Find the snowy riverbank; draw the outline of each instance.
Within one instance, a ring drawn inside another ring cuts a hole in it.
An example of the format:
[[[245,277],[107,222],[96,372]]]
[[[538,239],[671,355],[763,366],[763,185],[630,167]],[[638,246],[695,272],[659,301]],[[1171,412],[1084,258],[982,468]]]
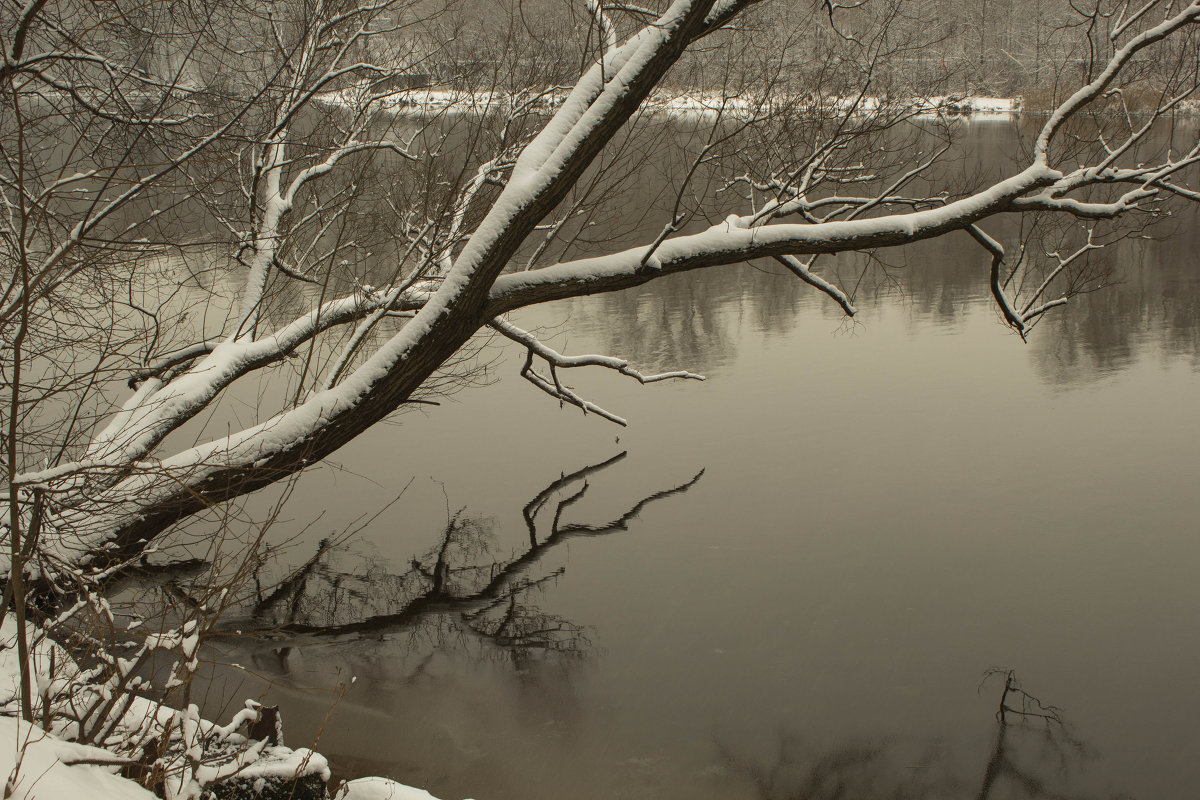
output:
[[[279,726],[265,739],[251,739],[264,709],[251,699],[225,726],[201,718],[195,704],[181,710],[134,692],[138,678],[119,682],[124,688],[115,691],[111,676],[130,669],[131,662],[117,658],[110,664],[83,671],[61,648],[42,637],[31,643],[32,679],[35,687],[34,724],[22,720],[19,711],[20,664],[17,654],[15,621],[10,613],[0,628],[0,697],[8,698],[0,703],[0,772],[6,779],[4,797],[13,800],[57,800],[86,797],[96,800],[197,800],[211,798],[226,800],[289,798],[293,800],[329,798],[329,767],[324,757],[309,749],[284,747]],[[437,800],[426,792],[382,778],[369,777],[343,783],[332,794],[333,800]],[[181,647],[180,656],[189,657],[189,638],[168,633],[147,636],[151,647],[168,650]]]

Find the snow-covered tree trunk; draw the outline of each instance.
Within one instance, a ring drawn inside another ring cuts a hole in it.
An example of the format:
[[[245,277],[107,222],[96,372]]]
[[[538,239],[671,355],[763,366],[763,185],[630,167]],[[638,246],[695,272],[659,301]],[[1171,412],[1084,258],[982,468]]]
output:
[[[731,21],[753,18],[754,0],[676,0],[654,13],[585,3],[599,36],[587,67],[569,90],[540,87],[502,100],[488,93],[487,157],[466,157],[445,197],[400,209],[395,272],[382,288],[357,280],[351,291],[332,277],[338,246],[319,256],[346,214],[356,181],[373,163],[414,170],[444,154],[394,130],[378,134],[379,109],[390,99],[379,78],[403,73],[404,65],[376,63],[363,54],[381,33],[413,29],[416,9],[383,3],[318,5],[305,20],[272,21],[262,38],[275,70],[251,97],[216,115],[173,102],[159,80],[125,67],[118,85],[127,98],[160,96],[159,106],[109,123],[140,131],[173,154],[166,165],[129,171],[124,164],[67,175],[43,171],[31,182],[19,168],[6,178],[10,240],[21,245],[25,269],[6,278],[0,320],[8,337],[30,310],[48,306],[98,262],[80,256],[95,237],[151,250],[141,235],[157,210],[125,231],[113,230],[106,219],[156,191],[177,172],[200,191],[209,153],[225,153],[238,168],[241,205],[216,196],[213,212],[248,256],[236,307],[223,333],[164,353],[153,339],[123,406],[96,412],[102,421],[38,466],[9,457],[9,537],[15,543],[34,515],[35,496],[49,498],[29,567],[47,583],[105,574],[182,518],[287,478],[336,451],[406,404],[482,328],[490,327],[527,350],[525,377],[558,399],[624,423],[560,384],[557,369],[582,366],[606,367],[640,380],[699,377],[683,371],[646,377],[618,357],[561,355],[502,317],[527,305],[631,287],[671,274],[771,257],[853,315],[853,291],[820,272],[817,261],[827,254],[892,247],[955,233],[973,237],[990,255],[992,290],[1001,318],[1023,338],[1042,315],[1088,288],[1087,254],[1104,243],[1096,226],[1127,215],[1156,215],[1164,198],[1200,200],[1187,180],[1200,160],[1200,141],[1144,161],[1138,147],[1196,93],[1194,49],[1168,50],[1183,59],[1149,115],[1086,135],[1089,148],[1063,144],[1064,131],[1101,104],[1112,109],[1130,65],[1200,28],[1200,3],[1115,3],[1093,13],[1107,22],[1108,42],[1083,81],[1045,121],[1024,166],[1001,180],[963,192],[911,193],[909,185],[927,176],[946,148],[875,171],[873,138],[941,108],[927,98],[883,99],[869,95],[872,77],[892,50],[890,3],[878,17],[831,3],[803,24],[826,25],[863,64],[864,85],[852,96],[827,97],[815,87],[788,86],[749,69],[740,77],[766,85],[759,101],[723,96],[693,168],[709,161],[723,142],[749,130],[770,141],[778,115],[823,119],[803,146],[786,142],[726,185],[745,191],[745,207],[712,224],[686,226],[678,205],[656,238],[636,247],[584,256],[561,255],[514,272],[536,242],[559,236],[582,205],[577,195],[614,139],[660,98],[655,91],[698,39],[738,43]],[[32,3],[20,15],[3,70],[14,131],[28,132],[19,114],[58,92],[86,111],[91,94],[65,85],[83,64],[111,76],[120,65],[114,58],[57,38],[63,20],[39,28],[44,4]],[[310,357],[304,372],[311,377],[287,406],[247,427],[168,454],[161,445],[242,376],[274,367],[319,339],[345,331],[338,358],[324,368]],[[991,218],[1020,212],[1076,220],[1086,240],[1068,253],[1010,258],[1003,244],[983,229]],[[279,281],[315,284],[321,293],[310,309],[281,322],[264,312]],[[97,199],[83,215],[59,197],[82,187]],[[393,314],[405,319],[399,329],[368,344],[368,331]],[[316,137],[300,131],[331,108],[341,109]],[[27,223],[52,211],[63,224],[31,232]],[[345,172],[351,176],[337,192],[321,188]],[[20,406],[21,379],[15,380],[12,407]],[[105,172],[124,178],[114,192]],[[247,137],[250,117],[263,122]],[[385,153],[393,162],[363,161]],[[174,138],[178,128],[201,131]]]

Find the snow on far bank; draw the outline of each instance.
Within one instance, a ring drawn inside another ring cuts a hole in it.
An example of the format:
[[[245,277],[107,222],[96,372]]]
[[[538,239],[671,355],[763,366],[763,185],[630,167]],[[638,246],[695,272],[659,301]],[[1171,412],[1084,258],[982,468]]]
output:
[[[918,101],[917,107],[923,115],[967,116],[972,118],[993,116],[1000,117],[1014,117],[1022,112],[1022,98],[1000,98],[976,96],[960,96],[948,95],[931,97]]]
[[[689,118],[715,118],[719,116],[741,119],[770,115],[784,108],[805,113],[873,113],[881,109],[910,110],[919,116],[978,117],[1014,117],[1022,111],[1022,99],[948,95],[923,98],[887,99],[871,96],[818,96],[806,93],[773,92],[769,95],[754,97],[695,90],[673,91],[659,89],[645,102],[648,113]],[[357,108],[370,103],[396,116],[440,114],[479,114],[520,108],[533,113],[550,113],[565,100],[566,91],[556,89],[540,92],[526,91],[513,93],[496,90],[469,91],[428,87],[374,95],[368,87],[352,87],[318,95],[317,100],[328,105]]]
[[[368,88],[352,87],[344,90],[322,93],[315,96],[316,100],[327,105],[354,108],[359,108],[367,104],[374,104],[386,112],[400,116],[408,115],[447,114],[482,114],[522,106],[533,112],[548,113],[558,106],[566,95],[555,90],[540,94],[529,92],[510,93],[497,90],[472,91],[431,88],[412,89],[375,95]]]
[[[801,92],[773,92],[768,95],[746,96],[696,90],[676,90],[658,89],[645,102],[645,112],[685,119],[698,119],[767,117],[781,109],[803,114],[855,113],[868,114],[883,110],[912,113],[919,118],[942,117],[969,121],[1010,120],[1024,113],[1048,113],[1049,109],[1029,108],[1020,97],[995,97],[965,94],[907,98],[848,95],[818,95]],[[370,104],[395,116],[461,115],[509,112],[518,108],[528,113],[550,114],[566,99],[567,91],[561,88],[512,92],[497,90],[472,91],[430,87],[397,91],[381,94],[364,85],[316,95],[316,100],[327,105],[359,109]],[[1180,101],[1175,110],[1176,114],[1200,116],[1200,98]]]
[[[926,98],[882,98],[871,96],[818,96],[778,93],[762,98],[729,97],[716,93],[690,92],[674,94],[656,92],[647,103],[649,110],[681,115],[710,116],[722,115],[737,118],[771,114],[777,110],[786,109],[803,114],[846,113],[872,114],[882,110],[912,112],[921,117],[960,117],[993,116],[1014,117],[1021,112],[1021,98],[997,98],[970,96],[937,96]]]

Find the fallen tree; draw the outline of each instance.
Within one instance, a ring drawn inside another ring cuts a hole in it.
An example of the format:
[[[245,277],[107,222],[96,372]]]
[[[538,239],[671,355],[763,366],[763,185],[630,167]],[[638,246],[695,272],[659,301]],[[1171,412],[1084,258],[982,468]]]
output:
[[[147,6],[37,1],[4,7],[3,118],[4,259],[0,322],[5,347],[6,601],[24,627],[29,582],[46,604],[101,584],[181,520],[298,474],[429,392],[482,331],[493,331],[527,353],[522,375],[553,399],[625,424],[563,382],[564,370],[597,366],[643,382],[701,377],[683,370],[648,376],[617,356],[561,354],[505,316],[529,305],[636,286],[672,274],[771,258],[853,316],[856,291],[823,269],[828,254],[895,247],[950,234],[972,237],[989,254],[991,294],[1001,320],[1023,338],[1045,314],[1106,280],[1092,252],[1168,212],[1170,203],[1200,201],[1193,185],[1200,149],[1194,133],[1182,147],[1148,148],[1200,89],[1200,4],[1105,2],[1076,20],[1088,58],[1078,83],[1063,86],[1018,169],[987,185],[922,189],[948,152],[953,129],[924,98],[872,93],[891,59],[923,44],[893,29],[902,2],[837,5],[776,13],[754,0],[679,0],[655,9],[587,2],[574,27],[578,40],[525,39],[514,23],[492,42],[495,56],[445,80],[474,89],[489,82],[484,108],[400,117],[385,102],[413,90],[404,80],[462,41],[486,42],[427,3],[314,1],[293,12],[266,2]],[[636,246],[609,249],[580,235],[624,169],[612,155],[657,118],[646,102],[677,68],[720,85],[718,106],[689,119],[688,167],[673,185],[659,235]],[[262,373],[280,377],[287,390],[246,427],[180,445],[180,432],[240,381]],[[811,66],[800,93],[775,52],[753,49],[754,27],[790,19],[801,32],[817,25],[828,33],[829,59]],[[196,282],[213,323],[184,323],[172,304],[181,290],[163,277],[163,257],[210,252],[221,247],[236,264]],[[987,228],[1009,214],[1068,222],[1067,246],[1054,250],[1003,242]],[[1152,79],[1156,97],[1146,113],[1132,113],[1123,89]],[[931,152],[894,144],[912,131],[946,140]],[[736,164],[715,191],[699,191],[692,179]],[[383,275],[359,267],[374,247],[388,255]],[[574,59],[585,65],[564,90],[551,85]],[[509,86],[515,67],[537,62],[524,87]],[[702,46],[718,80],[688,53]],[[23,714],[30,719],[32,685],[25,675]]]

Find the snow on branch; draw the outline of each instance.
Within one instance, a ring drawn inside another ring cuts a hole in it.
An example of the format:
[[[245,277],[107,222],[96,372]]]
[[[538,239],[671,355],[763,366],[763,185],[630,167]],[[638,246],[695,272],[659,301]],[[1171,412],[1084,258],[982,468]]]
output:
[[[1058,130],[1074,115],[1106,92],[1131,59],[1140,51],[1166,38],[1186,26],[1200,22],[1200,2],[1192,2],[1183,7],[1179,12],[1132,38],[1114,52],[1106,65],[1094,79],[1079,89],[1053,111],[1044,125],[1034,145],[1035,163],[1044,165],[1049,163],[1051,142]],[[1113,34],[1114,39],[1128,26],[1118,25]],[[1145,8],[1129,21],[1130,24],[1149,8]],[[1168,4],[1168,13],[1174,4]]]
[[[1034,322],[1049,310],[1067,304],[1072,293],[1070,289],[1055,299],[1042,301],[1051,284],[1073,265],[1085,259],[1093,251],[1102,249],[1103,245],[1094,242],[1094,229],[1088,228],[1085,244],[1063,257],[1057,250],[1046,254],[1056,262],[1030,296],[1018,306],[1017,295],[1020,286],[1013,288],[1013,277],[1026,261],[1026,253],[1022,254],[1007,276],[1002,276],[1001,271],[1005,264],[1006,252],[1004,246],[973,224],[966,230],[992,257],[990,281],[991,292],[1006,322],[1025,340],[1029,330]]]
[[[616,47],[617,41],[617,36],[615,27],[607,15],[604,8],[599,0],[586,0],[587,8],[594,18],[604,42],[604,50],[610,50]]]
[[[610,45],[580,79],[515,159],[511,156],[525,136],[523,124],[500,137],[504,163],[478,173],[457,206],[449,199],[417,207],[404,218],[436,220],[414,243],[414,260],[400,259],[386,287],[327,302],[306,296],[312,310],[270,333],[256,329],[268,272],[314,261],[279,253],[296,220],[287,215],[299,189],[341,158],[282,135],[299,109],[344,69],[370,69],[335,59],[313,84],[278,87],[286,96],[264,121],[279,138],[254,137],[254,180],[245,183],[254,260],[236,333],[176,372],[186,361],[159,363],[95,439],[79,463],[39,479],[54,482],[79,469],[92,492],[70,508],[71,541],[55,533],[45,549],[77,560],[80,549],[133,547],[202,507],[253,491],[325,457],[395,411],[486,324],[527,350],[522,376],[551,396],[622,425],[626,421],[589,401],[560,381],[560,369],[597,365],[645,382],[700,376],[681,371],[647,376],[610,356],[564,356],[498,316],[525,305],[628,288],[674,273],[772,257],[854,315],[849,295],[813,271],[815,256],[900,246],[966,230],[991,256],[991,290],[1007,322],[1024,336],[1036,319],[1081,288],[1079,267],[1098,243],[1061,250],[1034,281],[1024,261],[1016,261],[1028,288],[1004,275],[1005,248],[979,227],[995,216],[1035,210],[1045,217],[1107,218],[1156,211],[1159,194],[1200,200],[1183,172],[1200,162],[1200,146],[1149,165],[1121,166],[1150,129],[1130,123],[1117,143],[1071,137],[1072,149],[1056,143],[1068,139],[1068,121],[1113,91],[1119,73],[1139,51],[1200,20],[1200,3],[1164,5],[1172,16],[1131,39],[1098,63],[1099,76],[1051,113],[1029,162],[994,184],[968,194],[928,196],[906,188],[934,159],[909,151],[899,175],[872,165],[901,156],[842,146],[852,137],[877,149],[889,126],[912,115],[890,107],[862,126],[852,121],[872,113],[865,85],[849,105],[836,105],[827,122],[838,129],[810,149],[811,156],[787,155],[788,167],[766,162],[778,178],[764,213],[731,216],[704,229],[684,229],[674,219],[652,243],[521,272],[505,272],[544,227],[670,69],[684,49],[750,4],[749,0],[678,0],[627,40]],[[286,410],[151,463],[146,456],[241,374],[281,361],[299,345],[335,325],[360,323],[343,352]],[[166,174],[156,171],[61,235],[61,245],[34,267],[29,292],[4,298],[0,319],[78,272],[70,255],[103,221]],[[417,315],[359,359],[356,352],[374,323],[390,312],[412,310]],[[1119,38],[1150,24],[1144,10],[1117,24]],[[489,200],[484,214],[467,213],[474,192]],[[1159,102],[1158,115],[1168,114],[1188,93]],[[342,130],[339,146],[358,147],[353,130]],[[1071,159],[1091,148],[1094,161],[1081,167]],[[591,6],[639,17],[629,6]],[[319,32],[298,60],[313,58]],[[830,1],[828,11],[857,5]],[[495,197],[479,187],[502,184]],[[74,175],[55,189],[65,194]],[[452,192],[464,173],[446,185]],[[416,275],[426,280],[405,288]]]
[[[832,220],[843,215],[847,220],[859,217],[876,208],[900,205],[914,207],[944,203],[944,197],[910,197],[896,194],[906,185],[940,160],[950,150],[950,143],[941,147],[927,159],[898,177],[888,186],[872,196],[860,197],[833,195],[810,200],[807,194],[823,181],[838,183],[862,183],[875,178],[860,165],[840,167],[826,165],[826,159],[835,151],[846,144],[841,136],[851,137],[843,131],[819,147],[789,175],[773,177],[765,183],[757,183],[744,178],[738,179],[757,191],[772,192],[775,196],[754,214],[740,218],[744,226],[761,226],[770,221],[798,215],[813,223]],[[814,212],[830,206],[834,208],[818,217]]]
[[[1015,308],[1004,290],[1000,270],[1005,258],[1005,250],[999,242],[985,233],[977,225],[972,225],[967,228],[968,233],[986,250],[992,255],[992,261],[990,279],[990,285],[993,296],[1003,315],[1006,322],[1017,331],[1020,336],[1025,340],[1026,332],[1026,325],[1020,314]]]
[[[1020,210],[1060,211],[1084,219],[1112,219],[1132,210],[1143,209],[1143,201],[1158,199],[1160,192],[1165,191],[1193,201],[1198,197],[1197,193],[1173,185],[1169,179],[1187,168],[1200,163],[1200,141],[1191,150],[1179,157],[1169,157],[1159,164],[1122,169],[1106,166],[1102,168],[1082,168],[1066,175],[1036,194],[1015,199],[1013,205]],[[1135,188],[1128,190],[1113,200],[1081,200],[1065,195],[1090,186],[1134,184]]]
[[[88,449],[88,460],[55,468],[55,475],[115,468],[133,463],[147,455],[168,433],[203,409],[223,389],[247,373],[280,362],[307,341],[329,329],[366,318],[370,315],[419,309],[436,286],[429,281],[406,282],[397,287],[360,292],[321,304],[270,335],[251,341],[202,342],[168,355],[135,374],[129,381],[141,385],[103,429],[95,435]],[[183,372],[179,368],[196,358],[204,359]],[[30,482],[24,474],[15,480],[19,483]]]
[[[169,373],[173,370],[189,364],[196,359],[213,351],[217,347],[218,341],[203,341],[180,349],[159,358],[144,368],[135,372],[128,380],[129,387],[135,389],[142,383],[150,378],[163,378],[164,383],[170,382]]]
[[[1056,252],[1049,254],[1056,259],[1057,264],[1020,310],[1023,322],[1029,323],[1047,311],[1068,302],[1068,297],[1065,295],[1057,299],[1044,302],[1039,305],[1035,305],[1042,297],[1052,281],[1074,262],[1083,258],[1092,250],[1102,249],[1101,245],[1093,243],[1093,229],[1089,229],[1087,235],[1087,242],[1081,247],[1065,257]]]
[[[961,230],[976,221],[1010,209],[1016,198],[1054,183],[1063,173],[1036,164],[979,192],[937,207],[908,213],[809,224],[783,223],[753,227],[746,225],[743,218],[733,216],[700,232],[667,238],[655,252],[655,270],[643,269],[641,262],[647,248],[643,246],[601,256],[559,263],[535,270],[501,275],[492,286],[490,311],[493,316],[532,303],[620,289],[644,283],[659,276],[698,268],[739,263],[753,258],[809,255],[903,245]]]
[[[563,384],[556,370],[588,366],[597,366],[613,370],[632,378],[643,384],[673,379],[705,380],[704,376],[686,371],[675,371],[651,375],[645,375],[629,366],[627,361],[610,356],[596,355],[566,356],[550,348],[530,333],[500,318],[489,321],[489,326],[506,337],[526,347],[527,356],[520,375],[557,400],[577,406],[585,413],[593,413],[619,425],[627,426],[626,420],[581,397],[569,387]],[[535,357],[542,359],[549,367],[549,377],[544,376],[533,369],[533,361]]]
[[[812,272],[811,269],[818,256],[814,256],[803,262],[794,256],[785,255],[776,257],[777,261],[796,275],[802,280],[832,298],[843,310],[847,316],[852,317],[856,314],[857,310],[850,299],[841,289]]]

